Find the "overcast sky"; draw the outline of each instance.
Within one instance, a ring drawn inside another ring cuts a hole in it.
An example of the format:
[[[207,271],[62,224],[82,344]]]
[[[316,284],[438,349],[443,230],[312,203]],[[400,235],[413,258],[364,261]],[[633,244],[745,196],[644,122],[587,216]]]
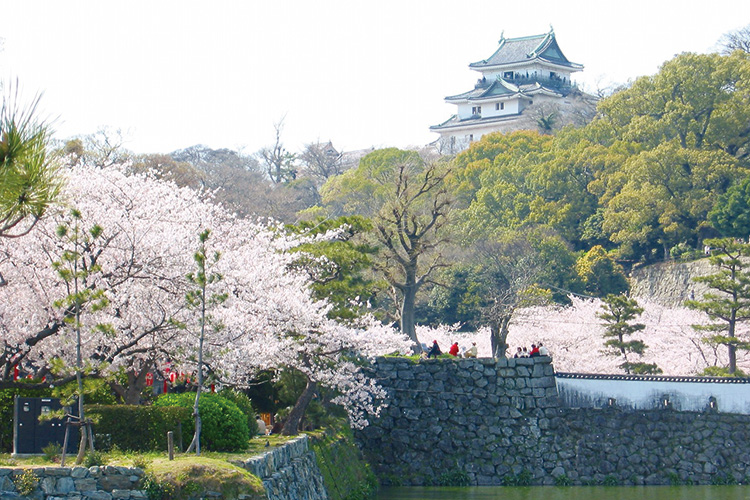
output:
[[[634,0],[628,1],[584,0],[512,2],[497,0],[368,0],[315,1],[311,0],[174,0],[115,1],[99,0],[0,0],[0,34],[5,46],[0,55],[0,77],[5,83],[18,81],[25,98],[43,92],[41,105],[44,115],[53,118],[57,139],[96,132],[102,125],[125,132],[127,148],[140,153],[167,152],[197,144],[253,151],[273,142],[273,124],[284,117],[284,141],[293,151],[310,142],[332,140],[339,151],[388,146],[406,147],[423,145],[437,138],[427,128],[446,119],[456,110],[442,98],[471,89],[479,74],[468,69],[468,64],[491,56],[503,31],[508,38],[543,33],[553,26],[560,46],[568,59],[586,67],[573,78],[590,90],[657,72],[660,65],[680,52],[710,52],[722,34],[750,24],[750,0]]]

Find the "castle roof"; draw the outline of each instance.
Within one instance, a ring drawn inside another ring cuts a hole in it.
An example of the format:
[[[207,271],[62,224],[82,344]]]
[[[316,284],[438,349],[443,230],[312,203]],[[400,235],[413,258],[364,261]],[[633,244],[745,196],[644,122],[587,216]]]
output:
[[[497,50],[487,59],[469,64],[469,67],[480,71],[497,67],[512,66],[539,61],[566,67],[571,70],[578,71],[583,69],[583,65],[571,62],[563,54],[556,40],[554,32],[551,28],[549,33],[538,35],[506,39],[502,34]]]
[[[445,101],[458,101],[484,99],[493,97],[517,95],[520,92],[518,87],[504,80],[500,79],[490,82],[480,81],[474,89],[464,93],[452,96],[446,96]]]
[[[502,99],[504,97],[508,98],[526,96],[530,96],[541,93],[561,97],[564,95],[556,90],[546,87],[537,82],[523,85],[515,85],[503,79],[498,79],[492,82],[486,82],[481,81],[473,90],[452,96],[448,96],[444,99],[449,102],[493,100]]]

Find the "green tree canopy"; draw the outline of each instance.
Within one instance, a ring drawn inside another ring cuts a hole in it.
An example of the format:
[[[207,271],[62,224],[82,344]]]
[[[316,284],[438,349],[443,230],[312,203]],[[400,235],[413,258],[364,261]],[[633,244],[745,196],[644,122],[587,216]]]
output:
[[[709,213],[708,217],[713,227],[726,237],[747,238],[750,236],[750,177],[747,177],[740,182],[730,187],[724,195],[720,196]]]
[[[398,315],[402,332],[408,335],[419,348],[415,330],[415,312],[417,292],[434,277],[435,271],[447,265],[442,254],[447,234],[444,230],[447,222],[452,200],[448,195],[444,181],[449,172],[449,165],[442,161],[426,161],[416,152],[389,148],[375,151],[362,158],[358,167],[328,180],[321,190],[324,205],[332,213],[355,213],[371,217],[373,224],[373,238],[378,247],[377,257],[373,261],[374,267],[387,282],[393,292],[395,302],[399,304]]]
[[[587,252],[576,262],[575,269],[583,284],[585,291],[597,297],[603,297],[610,294],[620,294],[629,291],[629,285],[623,271],[622,267],[613,260],[603,247],[597,245],[593,247]]]

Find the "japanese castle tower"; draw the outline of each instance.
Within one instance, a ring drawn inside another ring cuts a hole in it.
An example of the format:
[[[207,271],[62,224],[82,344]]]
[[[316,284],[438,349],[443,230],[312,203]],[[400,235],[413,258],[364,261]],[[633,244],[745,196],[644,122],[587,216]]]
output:
[[[571,74],[583,70],[583,65],[569,61],[562,52],[557,42],[554,31],[550,29],[546,34],[516,38],[506,38],[502,35],[497,49],[489,58],[469,64],[470,69],[480,72],[481,76],[472,90],[445,98],[446,102],[457,106],[457,113],[441,124],[432,126],[430,130],[440,134],[439,142],[451,150],[460,151],[485,134],[496,131],[507,132],[524,129],[537,129],[539,116],[542,110],[570,103],[569,95],[573,93],[582,94],[572,85]]]

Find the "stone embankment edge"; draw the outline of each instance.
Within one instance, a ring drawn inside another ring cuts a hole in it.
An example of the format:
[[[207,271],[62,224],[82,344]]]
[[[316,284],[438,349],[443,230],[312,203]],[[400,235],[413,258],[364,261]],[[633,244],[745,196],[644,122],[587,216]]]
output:
[[[146,500],[148,495],[139,487],[145,471],[138,468],[104,466],[100,467],[64,467],[0,468],[0,500],[16,500],[29,497],[34,500]],[[309,445],[308,435],[303,435],[267,452],[234,464],[261,478],[268,500],[329,500],[314,452]],[[17,477],[30,470],[37,476],[38,485],[31,495],[23,496],[18,493],[15,482]]]
[[[455,478],[472,485],[597,485],[750,484],[750,416],[709,411],[697,412],[678,411],[673,409],[627,411],[616,408],[568,408],[561,404],[550,357],[530,359],[475,359],[414,361],[407,358],[377,358],[370,375],[387,391],[387,407],[362,430],[354,434],[382,483],[406,485],[448,484]]]
[[[72,467],[0,468],[0,500],[7,500],[25,498],[36,500],[55,500],[67,498],[81,500],[85,499],[96,500],[139,500],[148,498],[146,493],[138,488],[144,473],[142,469],[136,468],[108,466],[96,466],[88,468],[78,466]],[[35,489],[30,495],[24,496],[17,491],[15,480],[28,471],[33,471],[37,478],[38,483]]]
[[[318,466],[315,455],[309,444],[309,439],[308,435],[303,435],[288,442],[284,445],[236,464],[260,478],[266,491],[268,500],[330,500],[324,484],[323,476]]]

